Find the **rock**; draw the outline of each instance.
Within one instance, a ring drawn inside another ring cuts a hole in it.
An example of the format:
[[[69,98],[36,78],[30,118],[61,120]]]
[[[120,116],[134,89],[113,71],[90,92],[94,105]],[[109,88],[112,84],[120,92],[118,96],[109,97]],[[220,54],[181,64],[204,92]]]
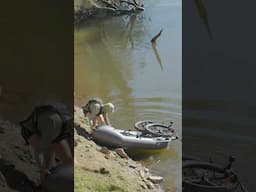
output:
[[[104,156],[105,159],[109,159],[109,156],[107,155]]]
[[[97,149],[98,151],[105,154],[109,154],[110,152],[107,147],[102,147],[99,149]]]
[[[115,152],[122,158],[129,159],[128,155],[126,154],[123,148],[119,148],[115,149]]]
[[[148,189],[147,185],[141,184],[140,186],[144,189]]]
[[[162,182],[163,181],[163,177],[159,176],[149,176],[148,179],[149,180],[153,183],[156,184],[158,184]]]
[[[135,169],[137,166],[138,165],[130,163],[129,162],[128,167]]]
[[[124,181],[125,179],[123,176],[119,175],[116,177],[119,178],[119,179]]]
[[[150,182],[147,182],[146,184],[148,189],[154,189],[154,184]]]
[[[104,168],[100,168],[100,173],[103,174],[109,174],[110,172]]]
[[[145,177],[145,173],[142,169],[141,171],[140,169],[139,174],[143,180]]]

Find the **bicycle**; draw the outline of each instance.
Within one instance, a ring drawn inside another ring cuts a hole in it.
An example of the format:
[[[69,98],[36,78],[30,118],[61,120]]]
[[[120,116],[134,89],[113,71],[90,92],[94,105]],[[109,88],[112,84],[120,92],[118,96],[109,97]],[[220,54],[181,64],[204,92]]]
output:
[[[218,164],[211,162],[207,162],[201,161],[197,159],[183,157],[182,173],[183,179],[182,178],[183,192],[247,192],[247,191],[240,181],[238,177],[231,168],[235,158],[231,156],[229,159],[229,162],[227,166],[222,166]]]
[[[163,122],[159,121],[147,120],[142,120],[144,121],[139,121],[135,123],[134,128],[139,131],[145,134],[151,134],[152,136],[167,137],[171,137],[176,136],[175,133],[174,129],[172,128],[173,124],[173,122],[170,122],[170,124],[167,124]]]

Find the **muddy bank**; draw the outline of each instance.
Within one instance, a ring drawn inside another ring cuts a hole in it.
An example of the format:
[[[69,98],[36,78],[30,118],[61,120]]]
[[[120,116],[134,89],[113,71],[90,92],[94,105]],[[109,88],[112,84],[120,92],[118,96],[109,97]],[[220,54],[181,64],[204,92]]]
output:
[[[83,117],[82,109],[75,107],[75,154],[75,192],[112,191],[121,191],[125,192],[132,191],[136,192],[137,191],[152,191],[156,192],[163,191],[160,185],[164,178],[158,176],[154,176],[150,173],[149,169],[143,166],[139,163],[129,158],[127,154],[121,149],[114,150],[110,150],[105,147],[100,146],[96,145],[93,141],[89,139],[88,130],[89,132],[88,120]]]

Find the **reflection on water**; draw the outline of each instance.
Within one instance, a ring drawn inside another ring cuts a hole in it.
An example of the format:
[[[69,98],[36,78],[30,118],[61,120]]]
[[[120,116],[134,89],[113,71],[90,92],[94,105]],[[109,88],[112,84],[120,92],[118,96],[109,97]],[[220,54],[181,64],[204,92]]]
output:
[[[229,155],[234,155],[237,159],[233,166],[241,181],[248,189],[248,191],[256,191],[254,166],[256,160],[255,151],[256,143],[255,139],[256,133],[256,123],[255,119],[256,115],[255,92],[255,56],[254,49],[250,49],[255,45],[252,40],[255,35],[255,29],[250,30],[246,30],[253,21],[254,17],[248,13],[254,13],[254,4],[246,4],[246,12],[238,15],[237,12],[241,7],[241,2],[229,0],[221,3],[214,1],[203,1],[204,5],[198,5],[202,10],[198,13],[193,1],[186,1],[183,7],[183,19],[185,23],[190,25],[184,25],[183,30],[186,31],[183,42],[185,47],[183,51],[183,81],[185,89],[183,89],[183,127],[183,153],[190,156],[195,156],[207,160],[211,157],[214,161],[218,161],[223,164]],[[207,23],[208,18],[214,38],[210,40],[208,32],[204,28]],[[234,41],[239,46],[234,46]],[[203,18],[203,23],[199,17]],[[199,0],[196,2],[203,2]]]
[[[131,129],[136,121],[147,119],[161,120],[167,122],[174,121],[177,134],[181,136],[181,1],[159,0],[161,1],[146,1],[146,8],[145,12],[139,15],[132,15],[128,16],[107,18],[95,21],[86,26],[77,28],[75,30],[75,102],[80,105],[86,102],[90,97],[95,96],[101,97],[106,102],[113,102],[116,107],[116,113],[111,115],[112,123],[115,127],[125,129]],[[177,186],[180,186],[180,164],[181,146],[179,142],[174,142],[168,149],[156,154],[150,154],[143,162],[148,164],[152,170],[165,177],[165,188],[171,187],[173,179]],[[151,42],[152,37],[163,27],[163,32],[159,38],[156,47],[152,47]]]

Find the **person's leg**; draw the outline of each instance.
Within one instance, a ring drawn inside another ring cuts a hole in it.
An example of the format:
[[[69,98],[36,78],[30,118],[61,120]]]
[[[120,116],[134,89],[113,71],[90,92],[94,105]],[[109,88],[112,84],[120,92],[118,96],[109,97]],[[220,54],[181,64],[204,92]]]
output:
[[[68,141],[65,139],[61,140],[60,142],[56,143],[53,144],[54,151],[58,159],[64,164],[66,164],[73,163],[73,159],[70,147],[69,146]]]
[[[50,169],[54,166],[55,162],[55,154],[54,147],[52,144],[44,154],[44,160],[45,160],[44,164],[46,169]]]

